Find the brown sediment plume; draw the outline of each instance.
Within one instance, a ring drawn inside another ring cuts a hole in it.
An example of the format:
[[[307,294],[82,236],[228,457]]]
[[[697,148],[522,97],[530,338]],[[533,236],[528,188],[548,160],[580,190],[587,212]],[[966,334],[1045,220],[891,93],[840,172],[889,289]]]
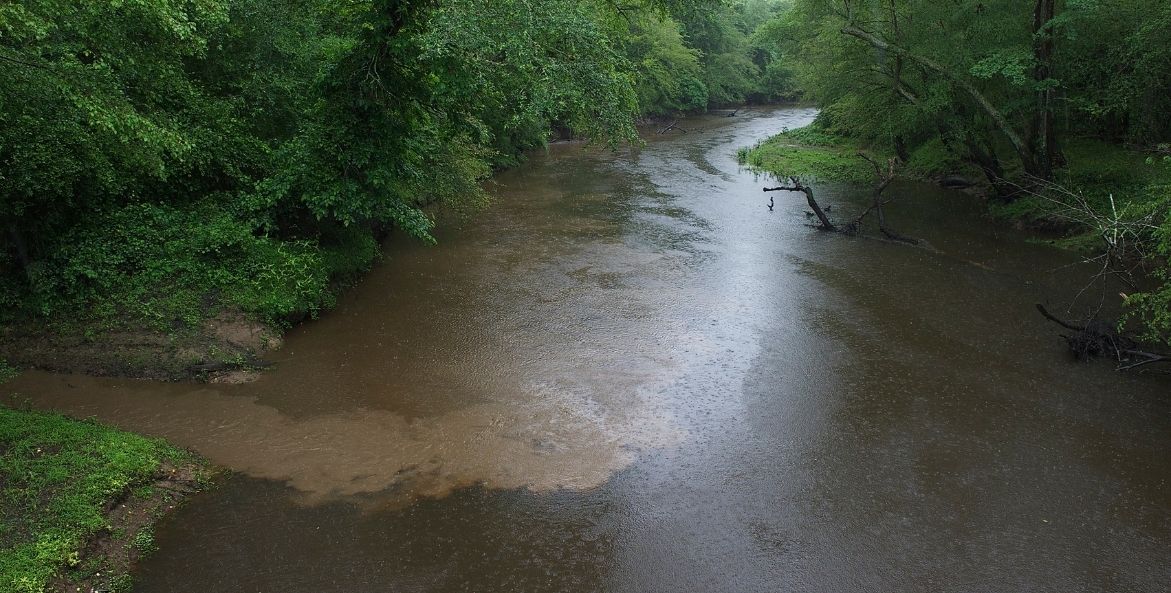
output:
[[[306,505],[377,493],[381,503],[407,502],[419,497],[442,497],[458,487],[479,484],[489,488],[549,491],[560,489],[586,490],[603,484],[612,474],[633,462],[637,452],[678,443],[683,435],[668,417],[655,414],[644,393],[631,393],[621,410],[605,409],[585,393],[538,384],[506,400],[487,400],[430,417],[409,418],[386,410],[362,408],[317,416],[293,417],[260,402],[255,397],[230,395],[208,388],[173,394],[134,389],[85,389],[95,378],[38,376],[39,392],[25,394],[38,407],[52,407],[77,416],[93,415],[119,427],[161,437],[197,451],[215,463],[248,476],[282,481],[297,491]],[[76,388],[52,389],[47,386],[67,381]]]

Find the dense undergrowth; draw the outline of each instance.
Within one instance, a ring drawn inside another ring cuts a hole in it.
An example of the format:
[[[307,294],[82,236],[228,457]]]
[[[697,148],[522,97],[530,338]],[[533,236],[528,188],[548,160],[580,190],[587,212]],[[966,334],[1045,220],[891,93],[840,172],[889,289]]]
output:
[[[209,320],[228,315],[280,327],[332,306],[338,287],[370,266],[378,254],[377,240],[388,231],[404,233],[430,243],[437,211],[450,209],[469,216],[488,201],[481,183],[495,168],[517,164],[525,151],[542,146],[553,128],[609,145],[635,140],[634,118],[791,96],[790,75],[758,28],[789,5],[787,0],[739,0],[722,4],[686,1],[615,3],[570,0],[401,2],[386,0],[149,0],[129,3],[40,0],[0,4],[0,291],[0,354],[17,355],[26,347],[1,343],[49,332],[100,341],[105,332],[158,332],[195,342]]]
[[[3,297],[13,309],[19,304],[47,317],[62,311],[112,323],[132,318],[155,330],[165,331],[197,326],[202,319],[224,309],[236,309],[254,314],[267,323],[278,324],[297,314],[314,313],[332,303],[331,281],[359,273],[372,263],[379,250],[371,231],[354,228],[340,228],[328,238],[285,240],[255,234],[232,214],[210,203],[185,210],[168,205],[132,204],[101,215],[66,232],[59,247],[30,270],[32,291],[9,287]]]

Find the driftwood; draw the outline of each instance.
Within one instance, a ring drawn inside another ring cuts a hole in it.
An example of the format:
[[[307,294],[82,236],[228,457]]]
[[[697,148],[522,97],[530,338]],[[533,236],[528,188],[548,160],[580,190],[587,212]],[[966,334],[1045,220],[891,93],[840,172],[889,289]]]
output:
[[[883,198],[883,193],[894,179],[896,158],[889,158],[885,172],[879,164],[864,153],[858,152],[858,156],[870,163],[874,168],[877,179],[877,183],[873,190],[872,203],[856,218],[841,225],[834,224],[827,214],[832,209],[828,205],[823,209],[814,198],[813,190],[800,182],[796,176],[789,176],[790,185],[762,189],[766,192],[775,191],[799,191],[804,193],[811,211],[806,212],[806,216],[818,218],[819,223],[816,228],[823,230],[839,232],[850,235],[858,234],[866,217],[873,212],[883,235],[890,240],[915,245],[919,245],[919,240],[903,235],[887,226],[884,209],[882,208],[893,200]]]
[[[670,130],[674,129],[687,134],[687,130],[679,126],[678,125],[678,120],[673,120],[669,125],[658,132],[659,135],[664,134]]]
[[[880,231],[890,240],[916,245],[920,242],[917,239],[903,235],[890,228],[887,224],[883,207],[893,200],[883,200],[882,194],[895,178],[895,167],[896,159],[892,158],[888,159],[887,166],[885,172],[877,162],[864,153],[858,151],[857,155],[871,164],[874,169],[878,184],[874,187],[872,204],[866,210],[847,226],[853,234],[860,229],[865,217],[874,212],[878,222]]]
[[[1132,369],[1158,362],[1171,362],[1171,355],[1150,352],[1139,349],[1135,340],[1117,331],[1113,325],[1100,320],[1091,320],[1083,325],[1078,325],[1059,318],[1047,311],[1043,305],[1036,303],[1036,308],[1044,318],[1074,333],[1061,335],[1066,341],[1072,354],[1079,360],[1086,360],[1099,357],[1109,357],[1115,360],[1119,371]]]
[[[831,221],[815,199],[812,189],[800,182],[797,177],[790,177],[791,186],[781,186],[773,188],[763,188],[764,192],[779,191],[801,192],[805,194],[809,206],[820,221],[818,228],[829,231],[838,231],[839,229]]]

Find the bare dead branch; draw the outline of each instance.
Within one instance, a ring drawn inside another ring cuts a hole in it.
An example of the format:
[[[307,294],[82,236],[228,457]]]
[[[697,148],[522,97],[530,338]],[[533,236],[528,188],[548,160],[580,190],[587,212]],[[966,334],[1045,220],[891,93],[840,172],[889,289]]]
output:
[[[1085,326],[1077,326],[1067,322],[1049,313],[1045,307],[1038,302],[1035,306],[1042,316],[1051,321],[1069,330],[1078,332],[1086,330]]]
[[[839,229],[831,221],[817,202],[814,196],[812,189],[800,182],[797,177],[790,177],[791,186],[781,186],[773,188],[764,188],[763,191],[780,191],[801,192],[805,194],[809,206],[813,211],[821,223],[818,228],[829,231],[838,231]]]
[[[1131,356],[1140,356],[1145,358],[1141,361],[1117,367],[1116,370],[1123,371],[1133,369],[1153,363],[1162,362],[1171,362],[1171,356],[1167,356],[1136,350],[1125,350],[1121,352]]]

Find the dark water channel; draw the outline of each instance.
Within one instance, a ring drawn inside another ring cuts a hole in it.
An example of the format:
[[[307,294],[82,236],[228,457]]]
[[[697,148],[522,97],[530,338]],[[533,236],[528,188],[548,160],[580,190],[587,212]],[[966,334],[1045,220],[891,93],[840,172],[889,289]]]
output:
[[[1073,256],[1036,244],[983,218],[972,198],[923,185],[895,185],[891,222],[904,233],[928,239],[928,249],[813,232],[797,196],[777,194],[776,212],[767,212],[763,181],[737,169],[735,149],[811,120],[811,110],[784,109],[686,122],[687,134],[654,137],[637,156],[560,144],[499,177],[494,208],[441,234],[439,247],[391,243],[385,260],[327,316],[292,332],[271,373],[245,385],[173,385],[27,373],[12,388],[40,406],[86,415],[192,447],[237,473],[159,526],[159,552],[138,567],[136,591],[147,593],[489,592],[1082,591],[1160,592],[1171,588],[1171,376],[1116,374],[1108,364],[1074,364],[1032,303],[1051,302],[1058,310],[1087,274]],[[865,192],[822,185],[817,189],[836,214],[856,208]]]

